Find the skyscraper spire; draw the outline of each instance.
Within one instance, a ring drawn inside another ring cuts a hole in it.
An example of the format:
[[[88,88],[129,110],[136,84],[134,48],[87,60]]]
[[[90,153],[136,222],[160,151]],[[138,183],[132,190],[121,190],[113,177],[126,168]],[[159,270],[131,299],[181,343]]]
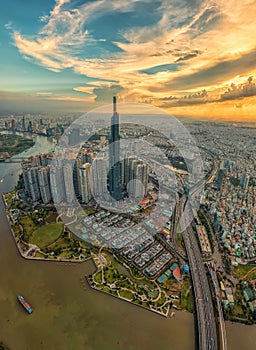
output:
[[[120,145],[119,140],[120,142],[119,125],[119,115],[116,109],[116,95],[113,98],[113,115],[111,119],[111,126],[109,144],[109,188],[110,193],[113,198],[118,201],[118,200],[122,199],[122,169],[120,159]]]
[[[116,107],[116,96],[114,96],[113,99],[113,113],[116,113],[117,112]]]

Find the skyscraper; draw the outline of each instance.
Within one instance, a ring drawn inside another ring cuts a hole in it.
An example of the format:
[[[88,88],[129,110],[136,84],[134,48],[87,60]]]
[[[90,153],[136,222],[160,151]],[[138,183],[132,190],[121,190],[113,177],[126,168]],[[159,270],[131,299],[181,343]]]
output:
[[[74,201],[75,197],[74,187],[73,182],[73,168],[71,163],[66,163],[63,167],[64,181],[65,187],[66,201],[67,203],[71,203]]]
[[[73,128],[68,135],[68,141],[70,146],[73,146],[79,143],[80,141],[80,132],[79,128]]]
[[[50,183],[50,170],[49,166],[45,166],[47,167],[39,167],[38,170],[38,180],[41,196],[43,203],[46,204],[50,202],[52,197],[51,198]]]
[[[60,166],[56,164],[54,164],[51,168],[50,174],[50,178],[51,190],[52,196],[54,203],[60,203],[64,200],[65,196],[65,188],[63,171],[62,166]]]
[[[28,185],[29,193],[33,201],[36,201],[40,199],[41,197],[39,185],[38,180],[38,168],[36,167],[32,167],[24,171],[28,172],[27,173]]]
[[[143,198],[147,192],[148,178],[149,169],[147,164],[145,164],[142,160],[136,159],[131,159],[129,160],[130,166],[130,173],[129,177],[128,188],[129,196],[133,197],[134,198]]]
[[[74,189],[76,196],[80,198],[81,196],[81,183],[80,172],[80,168],[82,164],[81,157],[80,159],[79,157],[75,159],[73,170],[73,177]]]
[[[248,186],[250,178],[250,176],[244,172],[243,173],[240,181],[240,185],[244,191],[245,190],[246,190]]]
[[[23,114],[22,121],[22,131],[26,131],[26,124],[25,117]]]
[[[95,158],[92,164],[92,188],[93,196],[100,197],[104,198],[107,193],[107,179],[106,162],[104,158]]]
[[[120,161],[120,145],[119,122],[119,115],[116,109],[116,98],[114,95],[113,100],[113,115],[111,119],[111,130],[109,144],[109,188],[110,194],[114,199],[118,201],[118,200],[122,199],[122,165]]]
[[[80,167],[81,188],[82,201],[83,203],[87,203],[91,200],[92,196],[91,190],[92,184],[91,169],[91,165],[90,163],[86,163]]]

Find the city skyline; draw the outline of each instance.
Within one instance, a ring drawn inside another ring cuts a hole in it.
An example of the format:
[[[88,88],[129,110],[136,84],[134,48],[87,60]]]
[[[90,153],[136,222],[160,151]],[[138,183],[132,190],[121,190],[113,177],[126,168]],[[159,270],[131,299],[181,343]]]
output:
[[[0,17],[2,55],[0,59],[1,73],[0,100],[2,108],[1,113],[22,113],[85,112],[110,101],[113,95],[117,95],[120,102],[146,102],[162,108],[174,115],[210,118],[230,118],[238,120],[255,120],[255,103],[256,88],[253,78],[255,74],[255,41],[253,37],[255,1],[247,1],[242,3],[217,1],[187,1],[181,2],[155,1],[90,1],[48,0],[39,4],[26,0],[21,4],[16,0],[10,5],[6,1],[3,5]]]

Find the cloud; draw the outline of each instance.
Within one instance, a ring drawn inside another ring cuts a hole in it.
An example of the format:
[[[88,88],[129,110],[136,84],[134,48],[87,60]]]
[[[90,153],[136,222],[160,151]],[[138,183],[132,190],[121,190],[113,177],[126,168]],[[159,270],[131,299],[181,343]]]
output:
[[[256,2],[247,0],[239,3],[235,0],[224,1],[192,0],[177,1],[161,0],[157,1],[149,0],[142,1],[128,0],[113,1],[105,0],[82,2],[63,0],[58,0],[50,14],[41,17],[41,30],[33,35],[27,36],[18,31],[13,32],[14,44],[25,58],[56,73],[71,67],[75,73],[100,81],[76,87],[74,91],[86,93],[85,98],[94,98],[97,102],[109,99],[113,93],[119,93],[121,100],[147,101],[175,106],[197,105],[225,101],[236,96],[233,88],[225,93],[223,87],[227,86],[227,81],[240,74],[247,74],[254,69],[256,54],[253,34],[255,26],[254,14],[256,9]],[[102,37],[95,35],[94,23],[106,29],[107,33],[102,32]],[[247,87],[247,96],[251,96],[253,86]],[[112,32],[106,25],[111,22]],[[150,10],[150,19],[145,20]],[[241,95],[240,87],[236,94]]]
[[[231,84],[231,87],[221,95],[221,99],[224,100],[233,100],[245,98],[245,97],[256,96],[256,85],[253,81],[253,78],[254,77],[250,76],[245,84],[242,84],[238,86],[234,85],[236,84]]]
[[[43,97],[47,96],[51,96],[52,94],[52,92],[36,92],[36,95],[39,96],[43,96]]]
[[[186,61],[198,56],[199,55],[202,53],[200,50],[194,50],[194,51],[187,53],[177,53],[176,55],[180,57],[176,60],[177,63],[182,61]]]
[[[111,101],[113,96],[116,95],[118,95],[124,88],[119,85],[112,85],[108,86],[106,85],[102,85],[104,86],[94,88],[93,91],[94,96],[95,94],[95,101],[106,102],[107,102]]]
[[[13,28],[13,22],[12,21],[8,21],[4,26],[7,30],[12,30]]]
[[[161,107],[169,107],[167,108],[174,107],[192,105],[197,105],[209,103],[214,102],[216,102],[216,98],[215,100],[214,98],[209,96],[208,92],[205,89],[201,91],[195,91],[189,94],[181,96],[182,97],[176,96],[170,96],[162,98],[160,104]]]

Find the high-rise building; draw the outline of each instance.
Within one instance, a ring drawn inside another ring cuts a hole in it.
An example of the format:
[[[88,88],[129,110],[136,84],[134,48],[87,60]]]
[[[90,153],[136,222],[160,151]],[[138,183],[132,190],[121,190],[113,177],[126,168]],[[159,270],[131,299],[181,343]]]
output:
[[[70,146],[73,146],[79,143],[80,141],[80,132],[79,128],[73,128],[68,135],[68,142]]]
[[[74,187],[73,182],[73,168],[71,163],[66,163],[63,167],[64,180],[65,188],[66,203],[71,203],[74,201],[75,197]]]
[[[213,187],[214,189],[220,191],[222,187],[224,179],[224,174],[225,174],[223,169],[218,169],[215,180],[214,179]]]
[[[92,186],[91,166],[91,164],[90,163],[86,163],[80,167],[81,188],[82,201],[83,203],[87,203],[91,200],[92,196],[91,190]]]
[[[62,202],[65,198],[65,188],[63,171],[62,167],[56,164],[53,164],[55,165],[51,167],[50,174],[50,180],[52,197],[53,201],[58,204]]]
[[[41,196],[43,203],[46,204],[50,202],[52,198],[50,188],[50,170],[49,166],[45,167],[39,167],[38,170],[38,180]]]
[[[29,121],[28,128],[28,132],[33,132],[33,128],[32,121]]]
[[[80,198],[81,196],[81,183],[80,172],[80,168],[82,164],[82,162],[81,158],[76,158],[76,159],[74,163],[73,172],[73,176],[74,190],[77,197]]]
[[[122,165],[120,161],[120,145],[119,122],[119,115],[116,109],[116,98],[114,95],[113,102],[113,115],[111,119],[111,128],[109,144],[109,188],[110,194],[114,199],[118,201],[118,200],[122,199]]]
[[[92,164],[92,193],[94,197],[97,196],[102,198],[103,200],[107,192],[107,171],[106,162],[104,158],[95,158]]]
[[[41,195],[38,180],[38,168],[36,167],[32,167],[25,170],[27,173],[28,189],[29,194],[34,202],[41,199]]]
[[[23,114],[22,121],[22,131],[26,131],[26,126],[25,117]]]
[[[241,186],[243,190],[246,190],[248,186],[250,178],[250,176],[244,172],[242,175],[240,183],[240,187]]]
[[[11,122],[11,130],[14,131],[16,130],[16,123],[15,119],[12,119]]]
[[[148,179],[149,170],[148,165],[143,162],[143,161],[136,159],[130,159],[129,163],[130,163],[129,175],[128,190],[129,196],[130,196],[134,198],[142,198],[146,195],[147,191]]]

